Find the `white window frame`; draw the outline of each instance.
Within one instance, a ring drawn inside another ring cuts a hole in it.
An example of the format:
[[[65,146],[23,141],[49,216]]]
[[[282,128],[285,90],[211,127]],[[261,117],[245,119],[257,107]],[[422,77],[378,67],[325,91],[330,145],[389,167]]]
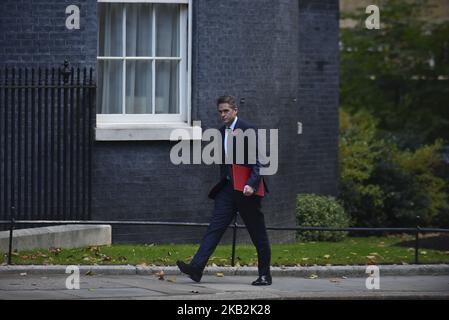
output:
[[[192,31],[192,0],[97,0],[98,3],[148,3],[157,4],[161,3],[174,4],[181,4],[180,21],[180,52],[179,81],[179,114],[125,114],[125,106],[123,101],[123,114],[96,114],[96,140],[104,141],[117,140],[169,140],[171,131],[175,129],[186,129],[192,132],[191,137],[193,137],[193,128],[191,125],[191,75]],[[153,70],[155,70],[155,64],[157,60],[179,60],[177,57],[125,57],[126,44],[124,40],[123,53],[121,57],[117,57],[97,56],[97,61],[114,59],[123,60],[124,65],[128,60],[146,60],[151,59],[153,64]],[[153,89],[153,113],[155,106],[155,72],[153,72],[153,79],[152,83]],[[153,16],[153,52],[155,52],[155,20]],[[123,100],[125,100],[126,73],[123,76]],[[125,16],[122,22],[126,28]],[[187,25],[187,36],[184,30]],[[123,29],[124,35],[127,29]]]

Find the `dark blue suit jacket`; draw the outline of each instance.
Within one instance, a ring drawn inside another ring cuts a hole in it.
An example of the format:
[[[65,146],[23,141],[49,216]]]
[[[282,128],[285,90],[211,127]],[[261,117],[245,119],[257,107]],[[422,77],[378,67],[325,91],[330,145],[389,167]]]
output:
[[[255,163],[250,163],[249,155],[250,156],[247,137],[244,140],[244,162],[237,164],[243,165],[252,169],[251,174],[246,184],[252,187],[256,191],[259,185],[261,178],[260,173],[260,169],[261,165],[259,161],[257,149],[258,138],[257,135],[257,128],[249,123],[243,120],[239,117],[234,128],[234,131],[240,129],[244,132],[249,129],[253,129],[256,134],[256,146]],[[209,193],[209,198],[215,199],[214,198],[225,184],[229,175],[230,171],[230,165],[225,163],[225,159],[224,142],[226,126],[223,126],[219,129],[222,137],[222,163],[220,166],[220,181],[213,187]],[[233,148],[233,159],[232,163],[237,163],[236,140],[234,136],[231,133],[228,137],[228,139],[234,139]],[[265,189],[265,192],[268,192],[268,188],[264,177],[263,181]]]

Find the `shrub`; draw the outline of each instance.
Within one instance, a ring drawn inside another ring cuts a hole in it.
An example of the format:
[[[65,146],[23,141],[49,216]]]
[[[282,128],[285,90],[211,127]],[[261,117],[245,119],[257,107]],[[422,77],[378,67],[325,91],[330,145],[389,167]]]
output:
[[[323,227],[340,228],[345,228],[349,226],[349,217],[342,206],[340,204],[334,197],[328,196],[322,196],[310,194],[300,194],[297,196],[296,215],[297,225],[300,226]],[[342,241],[348,232],[336,231],[297,231],[297,239],[301,241]]]
[[[448,195],[448,185],[440,168],[444,167],[440,151],[444,142],[438,140],[433,144],[419,147],[414,150],[401,150],[392,139],[382,139],[378,137],[375,119],[367,113],[361,112],[351,116],[343,111],[340,115],[341,126],[340,137],[340,174],[339,197],[346,211],[350,216],[355,226],[366,227],[403,227],[417,225],[416,217],[420,215],[420,226],[443,226],[446,220],[445,212],[449,210]]]

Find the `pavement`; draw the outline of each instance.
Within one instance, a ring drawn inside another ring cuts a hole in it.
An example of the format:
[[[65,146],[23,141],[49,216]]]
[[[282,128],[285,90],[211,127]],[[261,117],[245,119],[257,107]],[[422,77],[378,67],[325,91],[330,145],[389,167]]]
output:
[[[176,267],[118,266],[78,266],[79,274],[79,290],[74,285],[77,274],[66,273],[67,266],[0,266],[0,300],[56,299],[61,300],[86,299],[175,300],[255,300],[332,299],[449,299],[449,265],[379,265],[372,275],[366,266],[343,266],[280,268],[273,268],[273,285],[264,287],[257,287],[249,285],[257,276],[257,268],[245,267],[234,268],[214,267],[207,268],[201,282],[195,283],[185,275],[179,273]]]

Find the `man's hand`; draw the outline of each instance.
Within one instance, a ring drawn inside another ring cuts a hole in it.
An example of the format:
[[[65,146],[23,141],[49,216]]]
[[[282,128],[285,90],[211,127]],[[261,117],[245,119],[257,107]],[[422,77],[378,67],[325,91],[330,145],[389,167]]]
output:
[[[244,195],[246,196],[250,196],[254,194],[254,190],[251,186],[247,185],[245,185],[243,192]]]

